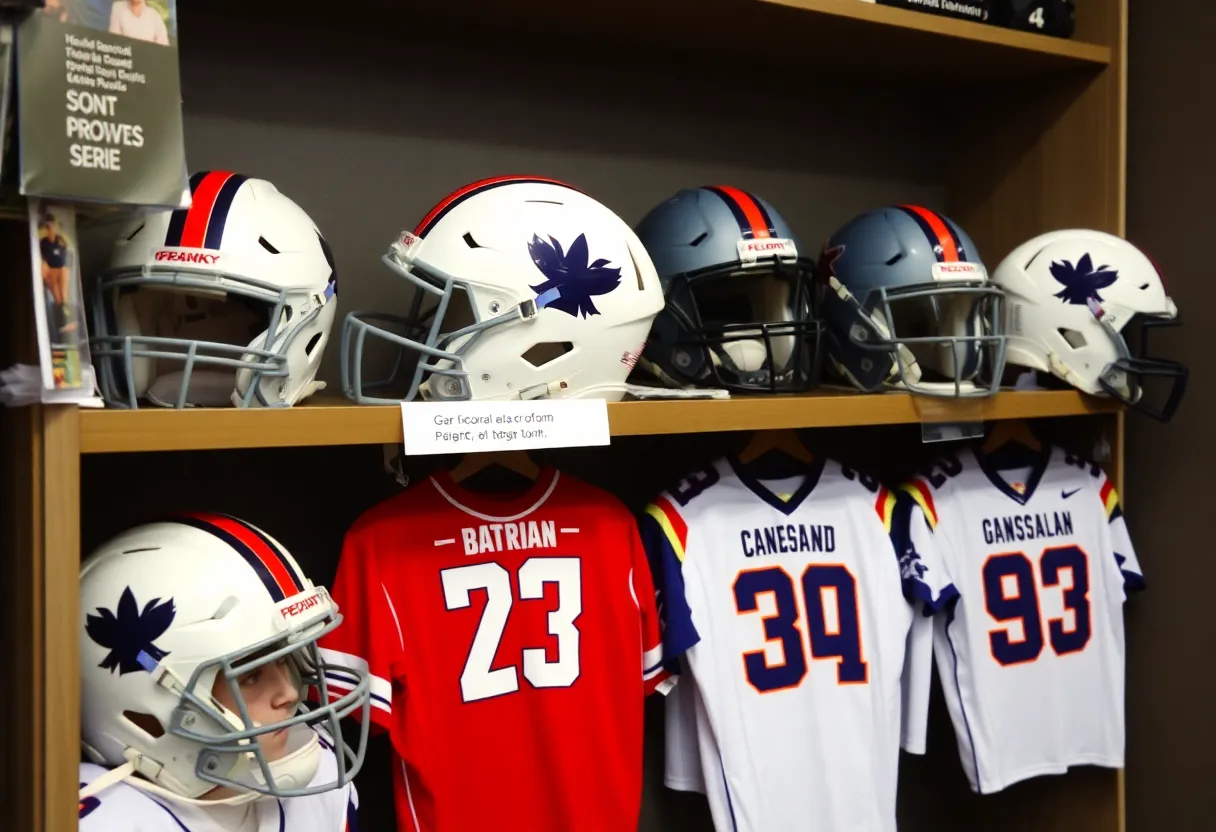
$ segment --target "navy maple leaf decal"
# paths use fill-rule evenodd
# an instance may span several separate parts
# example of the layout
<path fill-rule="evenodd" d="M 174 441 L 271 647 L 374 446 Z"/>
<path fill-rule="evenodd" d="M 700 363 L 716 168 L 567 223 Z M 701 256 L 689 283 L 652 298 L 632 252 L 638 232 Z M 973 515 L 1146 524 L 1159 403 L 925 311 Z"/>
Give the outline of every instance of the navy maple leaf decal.
<path fill-rule="evenodd" d="M 105 608 L 98 608 L 96 615 L 91 614 L 86 616 L 86 633 L 94 642 L 110 651 L 99 666 L 112 672 L 117 669 L 120 675 L 145 669 L 139 660 L 140 653 L 145 653 L 156 663 L 169 654 L 155 645 L 154 641 L 165 633 L 173 621 L 176 613 L 174 601 L 170 598 L 162 603 L 159 597 L 148 602 L 141 611 L 131 590 L 128 586 L 122 593 L 115 612 Z"/>
<path fill-rule="evenodd" d="M 550 235 L 547 241 L 534 234 L 528 245 L 529 255 L 538 269 L 547 279 L 541 283 L 530 287 L 537 295 L 537 307 L 554 308 L 576 317 L 600 314 L 593 301 L 592 297 L 607 294 L 619 286 L 621 279 L 621 269 L 610 266 L 608 260 L 602 258 L 589 263 L 589 252 L 585 234 L 580 234 L 564 253 L 560 243 Z"/>
<path fill-rule="evenodd" d="M 1064 287 L 1054 296 L 1067 303 L 1086 306 L 1088 299 L 1092 298 L 1100 302 L 1104 301 L 1098 291 L 1112 285 L 1118 279 L 1118 272 L 1104 265 L 1095 269 L 1090 255 L 1086 253 L 1078 261 L 1075 266 L 1068 260 L 1060 262 L 1053 261 L 1050 266 L 1051 275 Z"/>

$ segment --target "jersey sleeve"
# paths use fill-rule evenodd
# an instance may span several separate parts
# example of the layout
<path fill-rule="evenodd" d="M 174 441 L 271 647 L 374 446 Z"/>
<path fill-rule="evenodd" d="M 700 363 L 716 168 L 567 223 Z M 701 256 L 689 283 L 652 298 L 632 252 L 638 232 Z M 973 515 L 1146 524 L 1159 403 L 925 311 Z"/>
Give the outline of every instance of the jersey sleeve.
<path fill-rule="evenodd" d="M 933 661 L 933 634 L 934 620 L 921 602 L 917 602 L 915 616 L 906 638 L 904 667 L 901 682 L 901 748 L 909 753 L 923 756 L 926 752 L 926 742 Z"/>
<path fill-rule="evenodd" d="M 666 693 L 674 682 L 664 664 L 661 628 L 657 606 L 657 599 L 646 550 L 636 530 L 631 529 L 632 544 L 631 589 L 639 610 L 642 633 L 642 671 L 646 695 L 655 692 Z"/>
<path fill-rule="evenodd" d="M 648 505 L 640 520 L 641 537 L 653 578 L 662 637 L 662 656 L 667 673 L 679 674 L 678 657 L 699 642 L 700 637 L 694 625 L 685 592 L 683 568 L 688 532 L 687 525 L 672 502 L 665 494 Z"/>
<path fill-rule="evenodd" d="M 886 529 L 899 565 L 904 595 L 911 602 L 921 602 L 933 612 L 943 609 L 950 600 L 958 595 L 933 536 L 933 530 L 936 525 L 936 511 L 926 511 L 925 504 L 915 498 L 909 489 L 894 491 L 881 487 L 875 507 Z"/>
<path fill-rule="evenodd" d="M 326 664 L 325 680 L 334 695 L 349 693 L 356 683 L 355 677 L 343 670 L 349 668 L 367 673 L 370 679 L 371 713 L 373 725 L 388 730 L 392 724 L 392 685 L 403 662 L 403 639 L 388 589 L 382 580 L 372 551 L 356 528 L 351 530 L 345 540 L 331 594 L 343 617 L 342 623 L 319 642 L 321 655 Z"/>
<path fill-rule="evenodd" d="M 1103 473 L 1099 490 L 1099 496 L 1107 523 L 1113 558 L 1123 577 L 1125 594 L 1145 589 L 1146 583 L 1129 535 L 1117 493 L 1112 482 Z"/>

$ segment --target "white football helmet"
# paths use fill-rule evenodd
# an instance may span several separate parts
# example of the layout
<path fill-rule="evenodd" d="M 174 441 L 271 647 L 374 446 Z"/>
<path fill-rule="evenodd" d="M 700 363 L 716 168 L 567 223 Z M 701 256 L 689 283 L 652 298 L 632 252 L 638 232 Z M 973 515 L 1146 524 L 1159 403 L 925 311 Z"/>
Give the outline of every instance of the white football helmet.
<path fill-rule="evenodd" d="M 1087 393 L 1111 395 L 1159 420 L 1169 421 L 1186 390 L 1187 368 L 1178 362 L 1148 356 L 1148 332 L 1154 327 L 1179 325 L 1177 307 L 1167 294 L 1158 270 L 1152 260 L 1124 238 L 1095 230 L 1069 229 L 1042 234 L 1019 246 L 1001 262 L 991 279 L 1006 292 L 1007 355 L 1011 363 L 1050 373 Z M 1170 389 L 1159 406 L 1146 400 L 1143 382 L 1148 376 L 1170 379 Z M 1135 350 L 1126 342 L 1130 324 L 1141 332 Z"/>
<path fill-rule="evenodd" d="M 362 766 L 369 722 L 369 682 L 365 670 L 323 663 L 315 643 L 343 620 L 325 588 L 312 585 L 283 546 L 252 525 L 222 514 L 189 514 L 135 527 L 109 540 L 86 559 L 81 568 L 80 663 L 83 749 L 90 760 L 113 769 L 102 783 L 89 784 L 90 795 L 118 779 L 179 801 L 200 802 L 217 786 L 227 786 L 238 794 L 215 802 L 240 804 L 261 796 L 293 797 L 340 788 L 352 779 Z M 242 674 L 284 658 L 298 680 L 300 700 L 292 717 L 262 726 L 251 717 L 237 681 Z M 272 762 L 266 758 L 257 738 L 287 729 L 287 754 Z M 344 743 L 338 720 L 358 711 L 363 724 L 358 749 Z M 334 782 L 311 784 L 329 744 L 334 745 L 338 775 Z M 238 707 L 235 713 L 212 697 L 217 677 L 225 681 Z M 326 673 L 340 677 L 351 690 L 331 700 Z M 320 705 L 312 709 L 302 701 L 309 686 L 319 693 Z"/>
<path fill-rule="evenodd" d="M 642 351 L 653 319 L 665 302 L 654 265 L 633 230 L 610 209 L 570 186 L 548 179 L 510 176 L 476 182 L 449 195 L 433 208 L 412 232 L 403 232 L 382 260 L 416 290 L 408 316 L 354 311 L 345 316 L 342 343 L 342 383 L 347 397 L 360 404 L 386 404 L 421 397 L 430 400 L 496 400 L 554 398 L 599 398 L 618 401 L 626 392 L 626 379 Z M 368 335 L 389 342 L 398 358 L 391 375 L 382 381 L 363 380 L 364 344 Z M 401 373 L 403 355 L 413 352 L 419 360 Z M 369 392 L 387 387 L 396 394 L 391 398 Z"/>
<path fill-rule="evenodd" d="M 165 407 L 207 406 L 268 407 L 292 405 L 325 386 L 315 378 L 336 313 L 336 273 L 330 248 L 308 215 L 267 181 L 227 172 L 205 171 L 191 177 L 192 204 L 189 209 L 153 212 L 134 220 L 120 233 L 108 268 L 95 282 L 92 298 L 93 324 L 90 344 L 105 402 L 112 406 L 136 408 L 140 399 Z"/>

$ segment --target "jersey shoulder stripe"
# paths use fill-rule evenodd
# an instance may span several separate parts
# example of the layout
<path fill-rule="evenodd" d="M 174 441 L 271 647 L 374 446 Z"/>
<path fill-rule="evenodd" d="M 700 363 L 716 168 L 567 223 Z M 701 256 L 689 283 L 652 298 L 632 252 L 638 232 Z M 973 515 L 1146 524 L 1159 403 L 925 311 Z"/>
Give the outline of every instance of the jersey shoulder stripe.
<path fill-rule="evenodd" d="M 937 530 L 938 518 L 936 507 L 929 484 L 919 479 L 913 479 L 901 486 L 901 490 L 908 494 L 920 507 L 931 529 Z"/>
<path fill-rule="evenodd" d="M 887 533 L 890 534 L 892 530 L 897 501 L 896 494 L 885 486 L 880 486 L 875 504 L 875 509 L 884 526 Z"/>
<path fill-rule="evenodd" d="M 1112 482 L 1105 478 L 1100 490 L 1100 498 L 1103 504 L 1108 522 L 1115 520 L 1121 513 L 1118 496 Z"/>
<path fill-rule="evenodd" d="M 669 498 L 665 495 L 661 495 L 646 507 L 646 513 L 655 519 L 679 561 L 684 562 L 688 531 L 687 525 Z"/>

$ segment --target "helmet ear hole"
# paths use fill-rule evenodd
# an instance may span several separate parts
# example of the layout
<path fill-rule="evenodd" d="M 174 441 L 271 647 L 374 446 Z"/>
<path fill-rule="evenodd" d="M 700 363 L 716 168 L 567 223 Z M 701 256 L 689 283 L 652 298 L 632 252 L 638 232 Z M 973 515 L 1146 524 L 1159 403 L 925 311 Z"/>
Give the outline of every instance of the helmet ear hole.
<path fill-rule="evenodd" d="M 164 736 L 165 730 L 160 720 L 150 714 L 127 710 L 122 713 L 129 722 L 154 739 L 158 739 Z"/>
<path fill-rule="evenodd" d="M 1071 348 L 1076 349 L 1081 349 L 1087 346 L 1087 342 L 1084 336 L 1081 332 L 1075 330 L 1063 328 L 1059 328 L 1058 333 Z"/>

